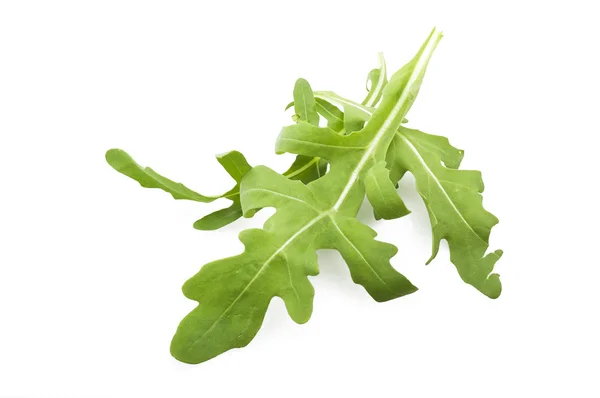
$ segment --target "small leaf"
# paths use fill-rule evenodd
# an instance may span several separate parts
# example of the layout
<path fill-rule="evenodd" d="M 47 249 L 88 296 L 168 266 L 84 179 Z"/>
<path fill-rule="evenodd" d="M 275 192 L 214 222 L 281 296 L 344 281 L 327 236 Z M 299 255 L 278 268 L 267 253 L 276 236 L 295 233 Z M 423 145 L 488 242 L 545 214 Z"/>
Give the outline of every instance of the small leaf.
<path fill-rule="evenodd" d="M 194 228 L 200 230 L 216 230 L 229 224 L 233 222 L 242 217 L 242 212 L 240 204 L 238 202 L 234 202 L 229 208 L 225 208 L 211 213 L 204 217 L 196 221 L 193 225 Z"/>
<path fill-rule="evenodd" d="M 396 190 L 395 186 L 390 179 L 389 171 L 385 166 L 385 162 L 380 162 L 373 167 L 368 173 L 365 178 L 365 188 L 367 196 L 375 211 L 378 216 L 386 220 L 402 217 L 410 213 Z"/>
<path fill-rule="evenodd" d="M 293 93 L 295 112 L 298 117 L 298 121 L 303 121 L 313 125 L 318 126 L 319 122 L 319 116 L 316 109 L 316 104 L 311 87 L 305 79 L 300 78 L 296 82 Z"/>
<path fill-rule="evenodd" d="M 229 208 L 219 210 L 204 217 L 194 223 L 194 228 L 201 230 L 212 230 L 220 228 L 236 220 L 242 216 L 241 208 L 239 202 L 239 183 L 243 177 L 251 168 L 243 155 L 237 151 L 232 151 L 216 156 L 219 162 L 228 173 L 237 183 L 234 187 L 222 195 L 206 196 L 196 193 L 182 184 L 173 181 L 157 173 L 148 167 L 144 168 L 138 164 L 125 152 L 119 149 L 112 149 L 106 152 L 106 161 L 117 171 L 139 182 L 141 186 L 148 188 L 157 188 L 169 193 L 176 199 L 183 199 L 206 203 L 222 198 L 230 199 L 233 203 Z"/>
<path fill-rule="evenodd" d="M 235 181 L 239 183 L 244 175 L 252 168 L 248 163 L 243 154 L 237 151 L 231 151 L 223 154 L 217 155 L 217 159 L 222 166 Z"/>
<path fill-rule="evenodd" d="M 323 176 L 326 172 L 327 162 L 317 157 L 311 157 L 300 155 L 298 155 L 293 163 L 287 171 L 282 174 L 291 180 L 299 180 L 306 184 Z"/>
<path fill-rule="evenodd" d="M 157 188 L 169 193 L 176 199 L 190 200 L 205 203 L 212 202 L 222 196 L 208 196 L 202 195 L 188 188 L 182 184 L 173 181 L 157 173 L 149 167 L 144 168 L 138 164 L 124 151 L 120 149 L 112 149 L 106 152 L 106 162 L 117 171 L 139 182 L 142 187 L 151 188 Z"/>
<path fill-rule="evenodd" d="M 363 100 L 362 105 L 369 107 L 375 106 L 379 101 L 381 97 L 383 89 L 387 83 L 387 73 L 385 60 L 383 56 L 383 52 L 378 54 L 379 58 L 380 68 L 371 70 L 368 75 L 367 80 L 367 87 L 368 93 L 367 97 Z"/>
<path fill-rule="evenodd" d="M 364 116 L 362 112 L 353 107 L 349 107 L 344 109 L 344 129 L 347 134 L 360 130 L 364 127 L 365 123 Z"/>
<path fill-rule="evenodd" d="M 341 132 L 344 128 L 344 113 L 338 108 L 324 99 L 315 98 L 317 112 L 327 120 L 328 122 L 327 126 L 331 129 L 337 132 Z"/>

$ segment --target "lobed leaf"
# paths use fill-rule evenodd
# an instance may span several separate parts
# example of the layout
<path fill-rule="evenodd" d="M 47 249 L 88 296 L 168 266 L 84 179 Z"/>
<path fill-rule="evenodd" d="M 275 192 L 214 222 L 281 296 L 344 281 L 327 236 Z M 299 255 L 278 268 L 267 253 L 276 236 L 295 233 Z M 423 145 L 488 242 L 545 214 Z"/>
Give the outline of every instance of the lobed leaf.
<path fill-rule="evenodd" d="M 277 212 L 265 222 L 264 228 L 243 231 L 239 236 L 246 249 L 242 254 L 207 264 L 184 285 L 184 295 L 200 303 L 181 323 L 172 341 L 171 352 L 179 360 L 190 363 L 202 362 L 230 349 L 247 345 L 259 329 L 270 301 L 275 295 L 282 298 L 292 319 L 299 323 L 306 322 L 311 315 L 313 290 L 306 276 L 317 274 L 316 249 L 331 248 L 338 250 L 348 265 L 353 280 L 364 287 L 376 301 L 385 301 L 414 292 L 416 288 L 390 265 L 390 260 L 397 250 L 394 246 L 375 240 L 375 232 L 355 218 L 365 195 L 365 179 L 374 167 L 384 161 L 387 149 L 411 104 L 429 59 L 441 35 L 434 30 L 413 61 L 412 69 L 393 76 L 390 82 L 399 91 L 387 90 L 369 122 L 361 131 L 342 136 L 329 128 L 322 128 L 304 121 L 283 128 L 276 145 L 277 152 L 289 152 L 305 156 L 315 156 L 328 161 L 332 168 L 325 176 L 305 185 L 298 181 L 292 181 L 263 166 L 254 167 L 241 181 L 241 202 L 244 213 L 266 207 L 275 207 Z"/>
<path fill-rule="evenodd" d="M 121 149 L 111 149 L 106 152 L 106 161 L 117 171 L 139 182 L 142 187 L 160 189 L 172 195 L 174 199 L 178 199 L 189 200 L 206 203 L 213 201 L 223 196 L 206 196 L 198 193 L 188 188 L 182 184 L 173 181 L 157 173 L 149 167 L 143 167 L 136 163 L 131 156 Z"/>
<path fill-rule="evenodd" d="M 501 292 L 501 283 L 498 274 L 492 272 L 495 264 L 501 257 L 503 251 L 499 250 L 489 254 L 485 254 L 489 246 L 489 238 L 492 227 L 498 223 L 498 219 L 483 208 L 481 194 L 484 189 L 480 171 L 470 170 L 457 170 L 444 166 L 443 163 L 457 165 L 460 161 L 458 156 L 447 156 L 451 150 L 442 139 L 436 139 L 419 131 L 402 127 L 396 139 L 395 149 L 397 153 L 396 161 L 399 166 L 411 172 L 415 178 L 417 188 L 427 207 L 430 217 L 433 235 L 433 244 L 432 255 L 427 263 L 431 262 L 438 252 L 440 241 L 446 238 L 450 251 L 450 258 L 463 280 L 491 298 L 497 298 Z"/>
<path fill-rule="evenodd" d="M 391 267 L 388 260 L 397 252 L 394 246 L 374 240 L 375 232 L 352 218 L 328 212 L 314 196 L 310 189 L 300 182 L 290 180 L 263 166 L 257 166 L 247 175 L 242 184 L 242 199 L 245 211 L 274 206 L 278 210 L 267 222 L 263 230 L 255 229 L 243 231 L 239 236 L 246 249 L 242 254 L 207 264 L 183 286 L 184 296 L 199 302 L 198 306 L 182 321 L 172 342 L 171 351 L 176 358 L 185 362 L 198 363 L 209 359 L 229 349 L 247 345 L 258 331 L 270 301 L 275 296 L 282 298 L 291 317 L 296 323 L 305 323 L 311 316 L 314 291 L 306 276 L 318 274 L 315 250 L 321 248 L 337 248 L 349 265 L 353 280 L 364 286 L 375 299 L 383 301 L 417 290 L 409 281 Z"/>
<path fill-rule="evenodd" d="M 374 166 L 367 174 L 365 178 L 365 187 L 367 198 L 372 205 L 375 213 L 379 217 L 385 219 L 393 219 L 402 217 L 410 213 L 397 191 L 395 186 L 390 179 L 390 175 L 389 171 L 385 166 L 385 160 Z"/>
<path fill-rule="evenodd" d="M 232 151 L 216 156 L 219 162 L 228 173 L 237 183 L 232 189 L 223 194 L 214 196 L 206 196 L 198 193 L 188 188 L 184 185 L 173 181 L 157 173 L 149 167 L 142 167 L 137 163 L 124 151 L 120 149 L 112 149 L 106 152 L 106 161 L 117 171 L 139 182 L 142 187 L 160 189 L 170 194 L 176 199 L 189 200 L 206 203 L 222 198 L 228 199 L 233 202 L 231 206 L 212 213 L 196 221 L 193 226 L 200 230 L 214 230 L 222 227 L 234 221 L 242 215 L 239 199 L 239 183 L 243 177 L 251 168 L 243 155 L 237 151 Z"/>

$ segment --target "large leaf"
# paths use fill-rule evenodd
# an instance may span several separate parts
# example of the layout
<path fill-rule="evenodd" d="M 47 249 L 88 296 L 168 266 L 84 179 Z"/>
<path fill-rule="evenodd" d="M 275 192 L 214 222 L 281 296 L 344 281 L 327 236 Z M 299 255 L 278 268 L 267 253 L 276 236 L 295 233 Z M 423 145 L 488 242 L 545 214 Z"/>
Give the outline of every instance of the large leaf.
<path fill-rule="evenodd" d="M 376 301 L 385 301 L 414 292 L 416 288 L 390 265 L 389 259 L 397 252 L 394 246 L 374 240 L 375 232 L 355 219 L 365 195 L 365 179 L 374 167 L 384 161 L 388 147 L 417 93 L 429 59 L 441 36 L 434 30 L 412 62 L 393 76 L 389 83 L 395 90 L 386 90 L 379 106 L 364 129 L 344 137 L 329 128 L 322 128 L 303 122 L 283 128 L 277 142 L 276 151 L 326 159 L 332 167 L 329 173 L 307 185 L 287 179 L 265 167 L 255 167 L 243 178 L 241 186 L 241 201 L 244 212 L 264 207 L 276 207 L 276 213 L 265 222 L 264 229 L 244 230 L 239 236 L 246 249 L 242 254 L 207 264 L 183 286 L 184 295 L 200 303 L 181 323 L 172 341 L 171 352 L 179 360 L 191 363 L 202 362 L 230 349 L 247 345 L 259 329 L 270 301 L 275 295 L 282 298 L 292 319 L 299 323 L 307 322 L 311 314 L 313 290 L 306 276 L 317 274 L 316 250 L 326 248 L 337 249 L 348 265 L 354 281 L 363 286 Z"/>
<path fill-rule="evenodd" d="M 428 262 L 432 261 L 438 253 L 440 241 L 446 239 L 449 247 L 451 261 L 456 266 L 461 278 L 491 298 L 497 298 L 501 292 L 501 283 L 498 274 L 492 273 L 495 264 L 503 254 L 500 249 L 486 255 L 489 244 L 489 238 L 492 227 L 498 223 L 498 219 L 482 207 L 482 194 L 484 187 L 480 171 L 470 170 L 457 170 L 446 167 L 442 164 L 448 149 L 443 140 L 435 139 L 417 130 L 413 130 L 402 127 L 395 139 L 396 161 L 399 166 L 411 172 L 415 178 L 417 188 L 427 207 L 432 225 L 433 239 L 432 255 Z M 456 159 L 450 161 L 456 164 Z"/>
<path fill-rule="evenodd" d="M 498 274 L 492 273 L 495 264 L 501 257 L 503 251 L 499 250 L 486 255 L 491 229 L 499 220 L 483 208 L 481 194 L 484 188 L 480 171 L 466 170 L 457 170 L 464 156 L 464 152 L 450 145 L 447 138 L 428 134 L 400 126 L 389 148 L 386 159 L 391 179 L 395 186 L 407 170 L 415 177 L 417 188 L 429 212 L 433 236 L 433 251 L 428 263 L 437 255 L 441 239 L 448 240 L 451 261 L 456 267 L 462 279 L 489 297 L 496 298 L 501 294 L 501 284 Z M 338 96 L 332 93 L 314 93 L 323 99 L 343 103 L 346 108 L 354 107 L 362 112 L 366 120 L 373 114 L 374 110 Z M 377 214 L 383 217 L 383 212 L 375 210 Z"/>

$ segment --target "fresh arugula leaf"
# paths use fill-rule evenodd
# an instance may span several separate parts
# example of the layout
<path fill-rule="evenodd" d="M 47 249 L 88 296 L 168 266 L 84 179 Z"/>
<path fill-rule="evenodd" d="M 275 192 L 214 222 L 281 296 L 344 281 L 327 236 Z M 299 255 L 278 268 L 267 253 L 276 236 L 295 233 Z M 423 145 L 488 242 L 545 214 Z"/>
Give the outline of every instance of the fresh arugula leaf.
<path fill-rule="evenodd" d="M 275 295 L 282 298 L 292 319 L 299 323 L 307 322 L 312 312 L 313 289 L 306 276 L 318 274 L 315 250 L 329 248 L 338 250 L 350 268 L 352 279 L 363 286 L 376 301 L 385 301 L 414 292 L 416 288 L 390 265 L 389 259 L 398 251 L 394 246 L 374 240 L 375 232 L 355 218 L 365 195 L 365 180 L 373 168 L 385 160 L 388 147 L 417 94 L 428 62 L 441 36 L 435 29 L 411 62 L 392 77 L 379 106 L 364 129 L 349 135 L 341 135 L 329 128 L 321 128 L 303 121 L 283 128 L 276 145 L 277 152 L 288 152 L 306 156 L 314 156 L 327 160 L 331 166 L 330 173 L 306 185 L 286 178 L 263 166 L 254 167 L 243 179 L 241 185 L 241 201 L 244 212 L 266 207 L 276 207 L 276 213 L 265 222 L 264 229 L 244 230 L 239 236 L 246 249 L 242 254 L 207 264 L 183 286 L 185 297 L 200 303 L 181 323 L 171 343 L 172 356 L 187 363 L 203 362 L 230 349 L 247 345 L 258 331 L 270 301 Z"/>
<path fill-rule="evenodd" d="M 372 205 L 375 213 L 378 217 L 385 219 L 393 219 L 402 217 L 410 213 L 398 193 L 395 186 L 390 179 L 390 172 L 385 166 L 384 160 L 373 167 L 366 176 L 364 181 L 366 193 L 369 201 Z"/>
<path fill-rule="evenodd" d="M 306 184 L 319 178 L 326 174 L 327 162 L 321 159 L 307 156 L 298 155 L 293 163 L 287 171 L 283 173 L 284 176 L 292 180 L 299 180 Z"/>
<path fill-rule="evenodd" d="M 243 213 L 239 202 L 234 202 L 230 207 L 221 209 L 209 214 L 198 220 L 193 225 L 194 228 L 200 230 L 217 230 L 233 222 L 242 217 Z"/>
<path fill-rule="evenodd" d="M 244 175 L 251 170 L 252 166 L 250 166 L 243 154 L 237 151 L 230 151 L 216 156 L 217 160 L 221 165 L 234 180 L 238 183 L 240 183 Z"/>
<path fill-rule="evenodd" d="M 293 94 L 295 111 L 299 121 L 302 121 L 317 126 L 319 125 L 319 116 L 316 109 L 316 104 L 311 87 L 305 79 L 300 78 L 296 82 Z"/>
<path fill-rule="evenodd" d="M 296 122 L 306 122 L 315 126 L 319 126 L 319 115 L 317 111 L 318 104 L 316 103 L 311 86 L 305 79 L 299 78 L 295 84 L 293 94 L 294 100 L 291 104 L 295 107 Z M 282 174 L 286 177 L 295 180 L 300 180 L 306 184 L 324 175 L 327 167 L 327 163 L 321 159 L 316 157 L 299 155 L 287 171 Z"/>
<path fill-rule="evenodd" d="M 237 183 L 232 189 L 221 195 L 209 196 L 200 194 L 188 188 L 184 185 L 173 181 L 159 174 L 149 167 L 143 167 L 136 163 L 131 156 L 121 149 L 112 149 L 106 152 L 106 161 L 117 171 L 139 182 L 142 187 L 160 189 L 170 194 L 176 199 L 188 200 L 205 203 L 211 202 L 221 198 L 230 199 L 233 203 L 229 208 L 221 209 L 202 218 L 194 223 L 194 228 L 202 230 L 214 230 L 230 223 L 242 215 L 239 197 L 239 184 L 244 174 L 248 172 L 251 168 L 243 155 L 237 151 L 228 152 L 217 156 L 217 160 Z"/>
<path fill-rule="evenodd" d="M 382 52 L 378 53 L 380 66 L 378 69 L 374 69 L 369 72 L 367 79 L 367 89 L 368 93 L 367 97 L 363 100 L 362 105 L 369 107 L 373 107 L 379 102 L 384 88 L 387 83 L 387 76 L 386 63 Z"/>
<path fill-rule="evenodd" d="M 392 182 L 395 186 L 407 170 L 415 177 L 417 188 L 429 212 L 433 235 L 433 244 L 432 255 L 427 263 L 431 262 L 438 253 L 440 241 L 445 238 L 449 245 L 451 261 L 456 267 L 463 281 L 470 284 L 489 297 L 496 298 L 501 294 L 501 283 L 498 274 L 492 273 L 494 265 L 502 255 L 502 249 L 486 255 L 489 244 L 489 237 L 492 227 L 498 223 L 498 219 L 482 207 L 482 194 L 484 186 L 479 171 L 467 170 L 458 170 L 465 152 L 450 145 L 447 138 L 428 134 L 415 130 L 400 126 L 389 148 L 386 160 Z M 374 110 L 333 94 L 333 93 L 314 93 L 320 98 L 344 103 L 345 109 L 353 108 L 360 109 L 366 120 L 373 114 Z M 383 211 L 376 209 L 377 215 L 384 218 Z"/>
<path fill-rule="evenodd" d="M 319 98 L 315 98 L 317 112 L 324 117 L 327 121 L 327 127 L 341 134 L 345 133 L 344 128 L 344 115 L 342 111 L 338 108 L 330 103 L 324 100 Z"/>
<path fill-rule="evenodd" d="M 470 170 L 458 170 L 442 166 L 442 161 L 457 165 L 458 157 L 446 157 L 450 148 L 444 144 L 444 140 L 435 139 L 417 130 L 413 130 L 402 127 L 395 139 L 396 161 L 399 166 L 411 172 L 415 177 L 417 188 L 427 207 L 432 225 L 433 239 L 432 255 L 427 263 L 431 262 L 438 252 L 440 241 L 446 238 L 450 252 L 450 258 L 463 280 L 491 298 L 497 298 L 501 292 L 501 282 L 497 273 L 492 273 L 495 264 L 503 254 L 502 250 L 497 250 L 493 253 L 485 254 L 489 246 L 489 238 L 492 227 L 498 223 L 498 219 L 482 207 L 482 194 L 484 187 L 480 171 Z"/>
<path fill-rule="evenodd" d="M 157 173 L 149 167 L 142 167 L 137 163 L 124 151 L 120 149 L 111 149 L 106 152 L 106 161 L 117 171 L 139 182 L 142 187 L 151 188 L 157 188 L 169 193 L 176 199 L 190 200 L 199 202 L 208 203 L 222 197 L 222 195 L 214 196 L 206 196 L 198 193 L 188 188 L 182 184 L 173 181 Z"/>

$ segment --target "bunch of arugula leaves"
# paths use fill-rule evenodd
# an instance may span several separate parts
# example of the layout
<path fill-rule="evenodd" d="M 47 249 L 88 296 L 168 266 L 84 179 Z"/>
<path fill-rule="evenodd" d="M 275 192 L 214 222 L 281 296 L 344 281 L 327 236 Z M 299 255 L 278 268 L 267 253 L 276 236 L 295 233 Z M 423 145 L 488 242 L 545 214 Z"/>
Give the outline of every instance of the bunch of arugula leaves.
<path fill-rule="evenodd" d="M 482 207 L 483 182 L 479 171 L 458 170 L 464 152 L 450 145 L 448 139 L 404 127 L 405 117 L 417 95 L 429 60 L 442 35 L 435 28 L 412 60 L 387 80 L 385 61 L 380 53 L 380 67 L 369 72 L 367 82 L 368 95 L 360 104 L 326 91 L 314 92 L 306 80 L 298 79 L 293 90 L 294 124 L 283 128 L 276 142 L 276 153 L 292 153 L 298 155 L 288 170 L 280 174 L 264 166 L 250 166 L 242 154 L 235 151 L 216 156 L 218 161 L 236 182 L 232 189 L 219 196 L 205 196 L 138 164 L 121 149 L 110 149 L 105 158 L 114 169 L 137 181 L 144 187 L 161 189 L 176 198 L 206 203 L 223 197 L 232 201 L 231 206 L 207 215 L 193 224 L 199 230 L 214 230 L 233 222 L 242 216 L 250 217 L 263 207 L 275 207 L 277 212 L 265 222 L 263 229 L 249 229 L 240 233 L 239 238 L 246 248 L 243 253 L 206 264 L 182 286 L 184 295 L 200 304 L 181 321 L 171 344 L 171 353 L 178 360 L 189 363 L 201 363 L 230 349 L 247 345 L 258 332 L 270 301 L 275 296 L 282 298 L 291 318 L 298 323 L 306 323 L 311 316 L 314 290 L 307 277 L 318 274 L 316 250 L 325 248 L 338 250 L 347 264 L 354 282 L 361 285 L 376 301 L 386 301 L 415 292 L 418 288 L 391 266 L 390 260 L 397 252 L 396 246 L 376 240 L 376 232 L 357 220 L 356 215 L 366 195 L 376 218 L 391 219 L 402 217 L 410 213 L 395 188 L 407 170 L 414 176 L 418 191 L 429 213 L 433 237 L 432 253 L 428 263 L 436 256 L 442 239 L 447 239 L 451 260 L 463 280 L 491 298 L 497 298 L 502 290 L 499 276 L 492 269 L 503 252 L 499 250 L 486 255 L 491 229 L 499 220 Z M 322 116 L 328 127 L 318 127 Z"/>

